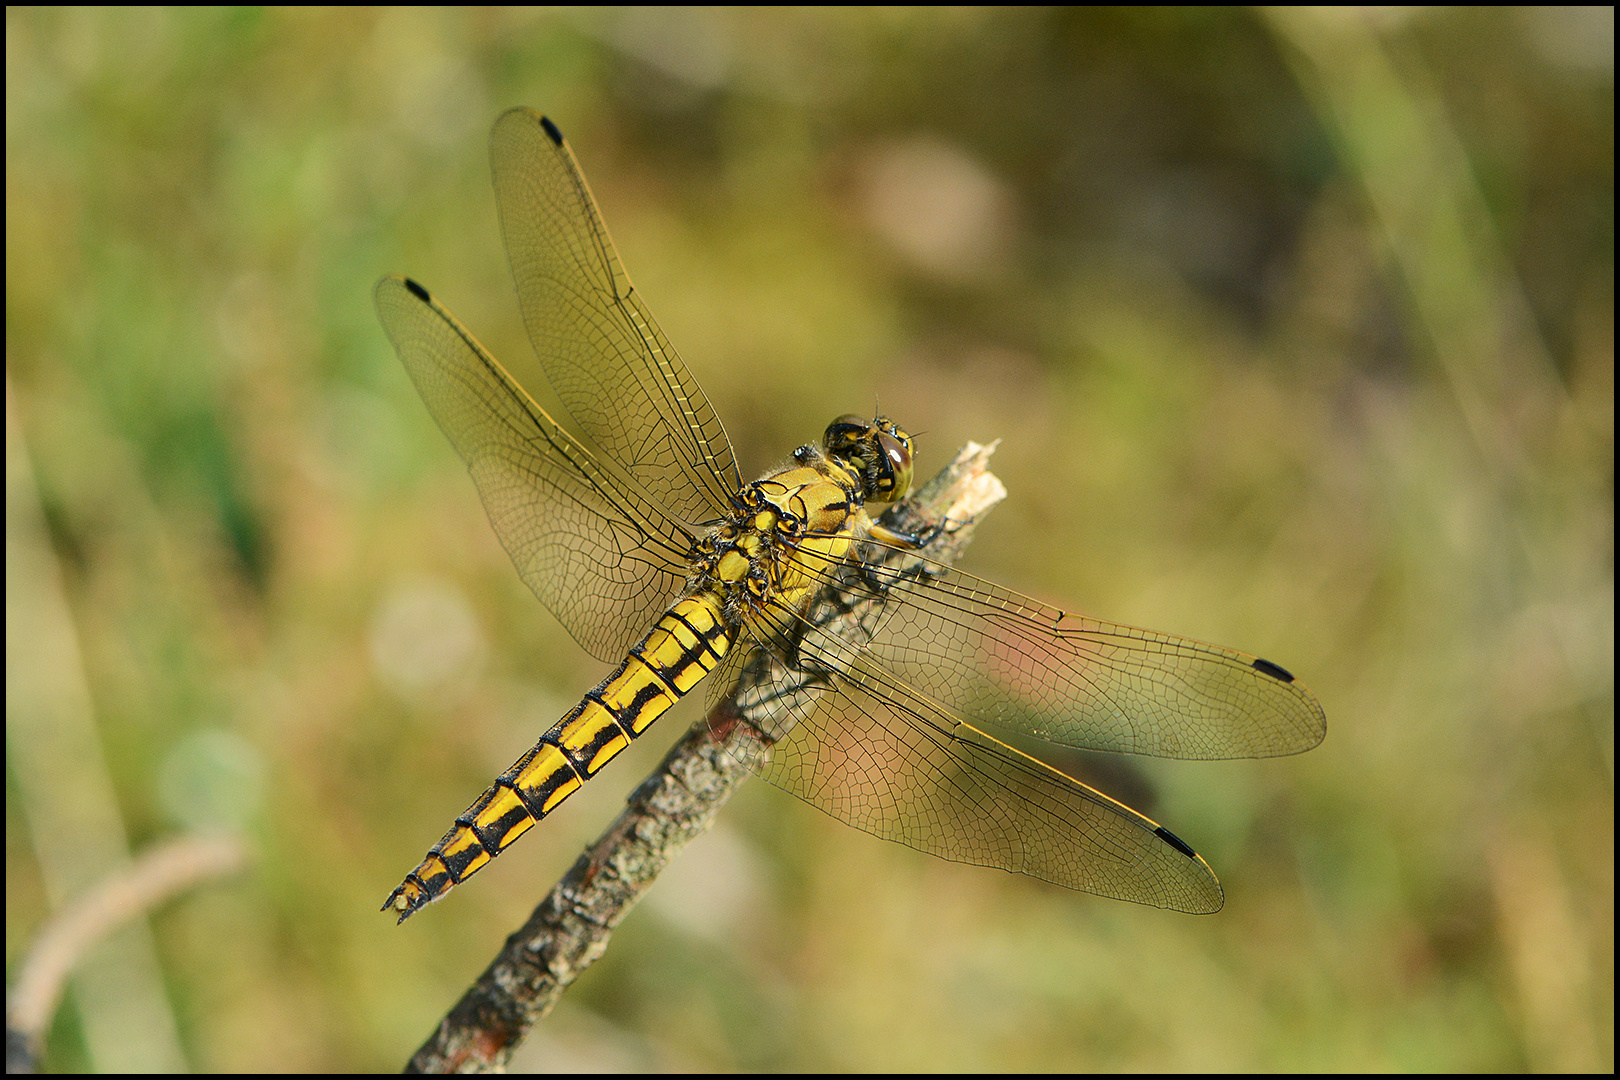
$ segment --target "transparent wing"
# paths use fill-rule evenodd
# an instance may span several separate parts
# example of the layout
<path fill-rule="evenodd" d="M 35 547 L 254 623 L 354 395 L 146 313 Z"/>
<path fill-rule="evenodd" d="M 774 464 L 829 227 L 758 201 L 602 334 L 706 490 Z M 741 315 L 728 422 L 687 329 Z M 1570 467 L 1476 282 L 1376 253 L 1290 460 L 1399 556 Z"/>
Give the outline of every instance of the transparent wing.
<path fill-rule="evenodd" d="M 500 219 L 526 327 L 547 375 L 562 403 L 596 449 L 613 461 L 674 517 L 691 525 L 723 516 L 741 482 L 728 438 L 703 391 L 664 336 L 625 273 L 581 170 L 557 128 L 536 111 L 518 108 L 501 115 L 491 134 L 491 155 Z"/>
<path fill-rule="evenodd" d="M 797 668 L 780 674 L 777 685 L 754 692 L 754 701 L 767 700 L 786 713 L 762 776 L 853 827 L 949 860 L 996 867 L 1100 895 L 1191 913 L 1212 913 L 1222 907 L 1223 893 L 1211 869 L 1189 846 L 1145 816 L 1001 741 L 961 717 L 954 717 L 862 656 L 857 645 L 809 628 L 796 644 Z"/>
<path fill-rule="evenodd" d="M 868 542 L 876 556 L 852 574 L 835 565 L 820 568 L 824 577 L 879 603 L 863 658 L 864 669 L 882 668 L 886 678 L 915 689 L 945 710 L 1045 741 L 1084 749 L 1190 759 L 1269 757 L 1303 752 L 1322 742 L 1326 718 L 1319 701 L 1282 667 L 1243 652 L 1069 613 L 911 553 Z"/>
<path fill-rule="evenodd" d="M 995 866 L 1101 895 L 1197 914 L 1220 909 L 1222 892 L 1210 868 L 1186 843 L 1136 811 L 995 737 L 995 729 L 1086 749 L 1205 759 L 1294 753 L 1314 747 L 1325 734 L 1325 715 L 1316 699 L 1279 666 L 1233 650 L 1071 615 L 904 550 L 867 541 L 864 561 L 825 562 L 816 569 L 826 587 L 804 612 L 777 606 L 772 617 L 749 620 L 755 649 L 788 659 L 764 683 L 738 695 L 739 710 L 775 741 L 765 778 L 858 829 L 955 861 Z M 817 558 L 801 548 L 801 566 Z"/>
<path fill-rule="evenodd" d="M 540 408 L 469 332 L 416 282 L 387 276 L 375 288 L 375 302 L 384 328 L 433 417 L 466 462 L 496 532 L 524 580 L 582 647 L 601 660 L 619 660 L 685 586 L 691 535 L 619 469 L 593 456 Z"/>

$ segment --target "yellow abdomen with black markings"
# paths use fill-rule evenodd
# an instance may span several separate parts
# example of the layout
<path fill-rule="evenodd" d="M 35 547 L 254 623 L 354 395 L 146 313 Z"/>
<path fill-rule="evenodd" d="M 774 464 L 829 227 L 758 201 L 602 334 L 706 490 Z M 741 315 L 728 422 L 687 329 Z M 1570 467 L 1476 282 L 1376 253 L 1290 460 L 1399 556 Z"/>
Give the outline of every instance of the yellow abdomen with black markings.
<path fill-rule="evenodd" d="M 573 793 L 707 675 L 727 654 L 735 635 L 723 620 L 720 592 L 706 590 L 675 603 L 623 662 L 483 793 L 388 899 L 402 919 L 470 876 Z"/>
<path fill-rule="evenodd" d="M 734 498 L 733 516 L 692 548 L 689 593 L 672 606 L 620 665 L 482 794 L 396 889 L 385 904 L 405 918 L 475 873 L 581 786 L 722 662 L 746 624 L 756 636 L 769 639 L 802 608 L 820 579 L 798 556 L 809 553 L 821 564 L 841 560 L 871 525 L 863 506 L 867 483 L 856 468 L 812 445 L 796 452 L 796 464 L 743 487 Z"/>

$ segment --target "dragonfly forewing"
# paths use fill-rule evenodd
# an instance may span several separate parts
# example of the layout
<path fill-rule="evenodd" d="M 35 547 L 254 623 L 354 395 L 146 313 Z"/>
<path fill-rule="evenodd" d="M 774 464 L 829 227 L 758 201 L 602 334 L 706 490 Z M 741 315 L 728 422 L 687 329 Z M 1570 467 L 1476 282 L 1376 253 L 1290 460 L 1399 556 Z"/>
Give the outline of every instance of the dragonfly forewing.
<path fill-rule="evenodd" d="M 1317 699 L 1280 666 L 1234 650 L 1065 612 L 937 562 L 871 559 L 854 585 L 882 598 L 882 612 L 865 647 L 867 657 L 948 710 L 1049 742 L 1083 749 L 1204 760 L 1289 755 L 1313 748 L 1325 737 L 1326 717 Z M 823 573 L 832 578 L 840 568 L 828 566 Z"/>
<path fill-rule="evenodd" d="M 567 410 L 596 448 L 619 464 L 672 515 L 687 522 L 713 521 L 728 511 L 728 498 L 743 485 L 728 438 L 708 399 L 633 288 L 574 156 L 555 126 L 534 110 L 518 108 L 501 115 L 492 131 L 490 151 L 502 229 L 526 327 L 550 382 Z"/>

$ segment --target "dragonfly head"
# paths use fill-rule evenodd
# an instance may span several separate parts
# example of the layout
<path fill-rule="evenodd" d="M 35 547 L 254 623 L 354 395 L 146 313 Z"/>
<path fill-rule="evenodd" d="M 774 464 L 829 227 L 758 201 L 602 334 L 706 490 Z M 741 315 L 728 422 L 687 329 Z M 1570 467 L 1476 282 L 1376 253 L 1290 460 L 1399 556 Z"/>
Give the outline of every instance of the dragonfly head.
<path fill-rule="evenodd" d="M 828 455 L 856 473 L 861 479 L 864 497 L 873 501 L 888 502 L 902 498 L 910 489 L 912 480 L 912 437 L 887 418 L 880 416 L 870 420 L 849 413 L 833 421 L 826 430 L 823 442 Z"/>

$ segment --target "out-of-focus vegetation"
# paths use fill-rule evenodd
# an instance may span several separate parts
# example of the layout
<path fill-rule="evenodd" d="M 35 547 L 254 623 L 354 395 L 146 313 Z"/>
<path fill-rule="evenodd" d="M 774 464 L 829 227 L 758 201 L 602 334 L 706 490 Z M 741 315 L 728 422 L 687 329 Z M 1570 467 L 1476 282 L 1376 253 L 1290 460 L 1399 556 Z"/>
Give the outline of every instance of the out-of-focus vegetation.
<path fill-rule="evenodd" d="M 47 1067 L 362 1070 L 397 1068 L 697 710 L 680 711 L 473 882 L 400 929 L 376 907 L 460 809 L 602 674 L 523 588 L 375 321 L 369 291 L 385 271 L 424 281 L 527 382 L 538 385 L 498 238 L 484 142 L 492 120 L 513 103 L 543 108 L 571 138 L 635 281 L 713 398 L 748 470 L 767 468 L 839 413 L 880 406 L 922 435 L 922 476 L 968 439 L 1004 439 L 994 464 L 1012 496 L 983 524 L 967 567 L 1090 614 L 1234 645 L 1288 665 L 1325 703 L 1328 740 L 1300 759 L 1212 764 L 1140 762 L 1137 803 L 1204 852 L 1228 890 L 1220 916 L 1176 916 L 934 860 L 846 828 L 758 783 L 677 864 L 516 1062 L 533 1067 L 740 1069 L 1613 1069 L 1613 12 L 1604 10 L 677 12 L 7 10 L 7 963 L 11 971 L 52 910 L 125 857 L 184 830 L 231 825 L 253 841 L 253 872 L 174 902 L 87 959 L 48 1040 Z"/>

